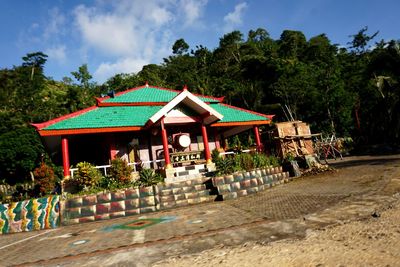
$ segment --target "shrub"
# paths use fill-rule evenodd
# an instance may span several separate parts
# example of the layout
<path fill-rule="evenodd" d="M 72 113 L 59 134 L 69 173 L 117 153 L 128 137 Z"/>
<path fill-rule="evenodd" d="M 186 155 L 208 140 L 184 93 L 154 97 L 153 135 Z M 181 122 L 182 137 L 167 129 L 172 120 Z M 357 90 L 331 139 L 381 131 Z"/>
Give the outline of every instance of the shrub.
<path fill-rule="evenodd" d="M 249 171 L 254 169 L 254 163 L 252 154 L 244 153 L 242 154 L 235 155 L 235 170 L 244 170 Z"/>
<path fill-rule="evenodd" d="M 157 184 L 161 182 L 163 182 L 164 178 L 158 173 L 156 173 L 153 169 L 149 169 L 143 168 L 139 173 L 139 178 L 136 183 L 138 186 L 145 187 Z"/>
<path fill-rule="evenodd" d="M 220 151 L 219 153 L 218 149 L 214 149 L 211 154 L 212 160 L 215 164 L 220 158 Z"/>
<path fill-rule="evenodd" d="M 94 168 L 94 166 L 87 162 L 81 162 L 77 164 L 77 166 L 78 170 L 76 172 L 73 179 L 76 183 L 80 190 L 87 190 L 90 188 L 97 186 L 101 179 L 102 179 L 102 175 L 98 169 Z"/>
<path fill-rule="evenodd" d="M 271 165 L 270 161 L 270 157 L 264 154 L 258 153 L 259 154 L 254 154 L 253 159 L 254 163 L 254 167 L 257 168 L 263 168 L 267 167 Z"/>
<path fill-rule="evenodd" d="M 36 168 L 33 173 L 35 181 L 35 187 L 40 195 L 45 195 L 51 193 L 55 187 L 56 179 L 53 168 L 52 168 L 43 162 L 42 162 L 39 167 Z"/>
<path fill-rule="evenodd" d="M 234 171 L 234 161 L 231 157 L 228 157 L 224 158 L 219 158 L 213 162 L 216 164 L 217 172 L 218 175 L 229 174 L 233 173 Z"/>
<path fill-rule="evenodd" d="M 269 158 L 270 164 L 271 165 L 274 167 L 276 167 L 280 165 L 281 165 L 280 159 L 274 156 L 270 156 Z"/>
<path fill-rule="evenodd" d="M 108 170 L 108 176 L 111 180 L 115 180 L 118 183 L 123 184 L 127 184 L 131 182 L 131 178 L 132 168 L 128 165 L 126 161 L 120 158 L 115 159 L 111 161 L 111 166 Z"/>

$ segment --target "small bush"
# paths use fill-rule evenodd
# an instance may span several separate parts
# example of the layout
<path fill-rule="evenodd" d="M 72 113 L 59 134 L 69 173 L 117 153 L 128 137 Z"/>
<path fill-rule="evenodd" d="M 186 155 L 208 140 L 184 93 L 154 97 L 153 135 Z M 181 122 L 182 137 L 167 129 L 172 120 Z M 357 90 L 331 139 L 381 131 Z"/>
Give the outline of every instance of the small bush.
<path fill-rule="evenodd" d="M 244 170 L 249 171 L 254 169 L 254 163 L 252 154 L 244 153 L 242 154 L 235 155 L 235 170 Z"/>
<path fill-rule="evenodd" d="M 218 159 L 215 163 L 216 164 L 217 172 L 218 175 L 225 174 L 230 174 L 234 172 L 234 160 L 230 157 L 225 157 L 227 158 L 222 158 Z"/>
<path fill-rule="evenodd" d="M 217 175 L 230 174 L 237 171 L 250 171 L 256 168 L 265 168 L 271 166 L 275 167 L 280 165 L 279 159 L 273 156 L 268 156 L 264 154 L 255 154 L 244 153 L 240 154 L 237 154 L 232 157 L 228 155 L 226 158 L 218 157 L 213 157 L 213 161 L 216 165 L 217 171 Z"/>
<path fill-rule="evenodd" d="M 149 169 L 143 168 L 139 173 L 139 178 L 136 182 L 137 185 L 143 187 L 145 187 L 157 184 L 164 181 L 164 179 L 160 174 L 155 172 L 153 169 Z"/>
<path fill-rule="evenodd" d="M 214 149 L 211 154 L 212 160 L 212 162 L 216 163 L 221 157 L 220 156 L 220 152 L 216 149 Z"/>
<path fill-rule="evenodd" d="M 86 191 L 91 188 L 97 186 L 102 178 L 102 176 L 99 170 L 95 168 L 94 167 L 93 165 L 87 162 L 81 162 L 77 164 L 77 166 L 78 170 L 76 172 L 73 179 L 76 183 L 80 190 L 84 190 Z"/>
<path fill-rule="evenodd" d="M 280 159 L 274 156 L 270 156 L 269 159 L 270 165 L 274 166 L 272 167 L 276 167 L 280 165 L 281 165 L 281 163 Z"/>
<path fill-rule="evenodd" d="M 108 170 L 108 178 L 117 182 L 117 183 L 124 184 L 128 184 L 131 182 L 131 178 L 132 168 L 128 165 L 126 161 L 120 158 L 115 159 L 111 161 L 111 166 Z"/>
<path fill-rule="evenodd" d="M 270 161 L 270 157 L 264 154 L 258 153 L 253 156 L 254 166 L 256 168 L 263 168 L 267 167 L 271 165 Z"/>
<path fill-rule="evenodd" d="M 33 173 L 35 181 L 35 189 L 37 189 L 38 193 L 38 194 L 42 196 L 53 192 L 56 182 L 56 176 L 55 176 L 53 168 L 52 168 L 45 163 L 43 161 L 40 166 L 35 169 Z"/>

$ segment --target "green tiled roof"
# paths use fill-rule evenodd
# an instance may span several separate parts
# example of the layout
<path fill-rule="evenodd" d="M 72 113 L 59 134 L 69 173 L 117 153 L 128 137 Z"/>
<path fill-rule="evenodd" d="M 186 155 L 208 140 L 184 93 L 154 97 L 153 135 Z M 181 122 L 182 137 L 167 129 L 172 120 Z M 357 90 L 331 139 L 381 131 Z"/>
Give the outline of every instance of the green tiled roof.
<path fill-rule="evenodd" d="M 144 126 L 150 117 L 162 108 L 162 106 L 114 106 L 112 107 L 100 107 L 72 118 L 66 119 L 44 128 L 44 130 L 78 129 L 87 128 L 96 128 L 117 127 Z"/>
<path fill-rule="evenodd" d="M 42 130 L 63 130 L 74 129 L 97 128 L 119 127 L 144 126 L 149 119 L 151 117 L 160 110 L 163 106 L 140 106 L 110 106 L 98 107 L 71 118 L 67 118 L 43 128 Z M 172 91 L 148 87 L 145 87 L 140 89 L 129 92 L 116 97 L 105 100 L 104 102 L 113 102 L 117 103 L 130 102 L 168 102 L 178 94 Z M 208 105 L 214 109 L 224 117 L 218 122 L 236 122 L 259 121 L 268 121 L 269 118 L 257 114 L 250 111 L 243 110 L 220 103 L 217 99 L 199 97 L 202 101 L 213 102 Z M 181 103 L 175 108 L 190 116 L 194 116 L 198 115 L 195 111 Z"/>
<path fill-rule="evenodd" d="M 210 106 L 218 112 L 223 115 L 223 118 L 218 122 L 241 122 L 252 121 L 269 120 L 269 119 L 265 117 L 251 112 L 238 109 L 221 104 L 210 104 Z"/>
<path fill-rule="evenodd" d="M 166 89 L 162 89 L 151 87 L 144 87 L 139 89 L 130 91 L 126 93 L 113 97 L 115 98 L 110 98 L 103 101 L 105 103 L 127 103 L 150 102 L 169 102 L 180 92 L 171 91 Z M 219 100 L 212 98 L 199 96 L 199 99 L 205 102 L 215 103 L 219 103 Z"/>

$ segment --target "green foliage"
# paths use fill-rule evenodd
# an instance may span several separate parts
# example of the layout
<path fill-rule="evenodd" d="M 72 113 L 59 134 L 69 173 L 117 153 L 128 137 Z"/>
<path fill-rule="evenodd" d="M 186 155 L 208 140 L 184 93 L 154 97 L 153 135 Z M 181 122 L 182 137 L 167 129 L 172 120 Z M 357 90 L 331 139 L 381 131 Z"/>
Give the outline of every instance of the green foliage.
<path fill-rule="evenodd" d="M 164 179 L 160 174 L 155 172 L 153 169 L 148 169 L 144 168 L 140 170 L 139 174 L 139 178 L 136 182 L 136 185 L 141 187 L 145 187 L 153 185 L 155 185 L 164 181 Z"/>
<path fill-rule="evenodd" d="M 230 174 L 234 172 L 235 170 L 235 162 L 233 158 L 231 157 L 227 157 L 223 158 L 220 158 L 214 161 L 215 165 L 216 163 L 217 175 L 221 175 Z"/>
<path fill-rule="evenodd" d="M 220 159 L 220 151 L 219 153 L 218 149 L 214 149 L 211 153 L 211 157 L 213 162 L 219 161 L 217 160 Z"/>
<path fill-rule="evenodd" d="M 112 179 L 121 184 L 126 184 L 130 183 L 132 179 L 131 178 L 132 168 L 128 165 L 126 161 L 120 158 L 115 159 L 111 161 L 111 166 L 108 170 L 108 174 L 107 172 L 109 178 Z"/>
<path fill-rule="evenodd" d="M 8 184 L 24 183 L 22 182 L 30 181 L 30 173 L 41 161 L 42 155 L 45 154 L 44 148 L 38 136 L 35 132 L 33 128 L 29 128 L 23 127 L 0 135 L 0 178 L 5 179 Z"/>
<path fill-rule="evenodd" d="M 79 81 L 83 88 L 88 89 L 89 89 L 90 83 L 91 78 L 92 80 L 92 76 L 89 72 L 87 64 L 83 64 L 83 65 L 79 67 L 78 71 L 74 72 L 71 72 L 71 73 L 77 81 Z"/>
<path fill-rule="evenodd" d="M 82 190 L 86 191 L 91 188 L 95 187 L 98 185 L 102 178 L 102 176 L 99 170 L 97 169 L 91 164 L 87 162 L 81 162 L 76 165 L 78 170 L 75 173 L 73 179 L 76 184 L 80 190 Z"/>
<path fill-rule="evenodd" d="M 35 181 L 35 186 L 38 190 L 40 194 L 42 196 L 53 192 L 56 182 L 56 177 L 53 169 L 49 166 L 46 163 L 42 162 L 39 167 L 36 168 L 33 172 L 34 177 Z"/>
<path fill-rule="evenodd" d="M 189 48 L 189 46 L 185 41 L 184 39 L 178 39 L 174 44 L 172 48 L 173 54 L 181 55 L 185 53 L 186 53 Z"/>
<path fill-rule="evenodd" d="M 264 168 L 272 166 L 276 167 L 280 165 L 279 159 L 273 156 L 268 156 L 264 154 L 258 153 L 254 154 L 248 153 L 244 153 L 240 154 L 237 154 L 233 156 L 221 157 L 213 158 L 213 161 L 216 165 L 217 171 L 217 175 L 221 175 L 230 174 L 237 171 L 249 171 L 253 170 L 257 168 Z"/>
<path fill-rule="evenodd" d="M 257 168 L 264 168 L 272 165 L 270 159 L 271 158 L 266 155 L 261 153 L 256 153 L 258 154 L 254 154 L 253 157 L 254 167 Z"/>
<path fill-rule="evenodd" d="M 269 159 L 271 166 L 276 167 L 280 165 L 281 165 L 281 160 L 278 158 L 274 156 L 270 156 Z"/>
<path fill-rule="evenodd" d="M 255 169 L 255 165 L 253 157 L 250 153 L 241 153 L 243 154 L 239 154 L 235 155 L 235 165 L 234 169 L 237 170 L 241 170 L 250 171 Z"/>

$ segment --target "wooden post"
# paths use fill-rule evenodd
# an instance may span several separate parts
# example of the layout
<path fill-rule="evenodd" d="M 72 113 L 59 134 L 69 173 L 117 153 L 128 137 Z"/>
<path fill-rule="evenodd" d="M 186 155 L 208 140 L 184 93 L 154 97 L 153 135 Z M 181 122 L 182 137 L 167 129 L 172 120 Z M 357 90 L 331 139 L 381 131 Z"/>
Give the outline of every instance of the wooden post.
<path fill-rule="evenodd" d="M 259 152 L 261 152 L 262 148 L 260 138 L 258 126 L 253 126 L 253 127 L 255 138 L 257 150 Z"/>
<path fill-rule="evenodd" d="M 207 131 L 206 126 L 203 124 L 201 125 L 202 135 L 204 147 L 205 158 L 207 163 L 208 164 L 212 163 L 210 149 L 209 150 L 209 145 Z"/>
<path fill-rule="evenodd" d="M 68 140 L 66 137 L 62 137 L 61 144 L 62 142 L 62 158 L 63 162 L 64 178 L 69 178 L 70 176 L 70 170 L 69 153 L 68 144 Z"/>

